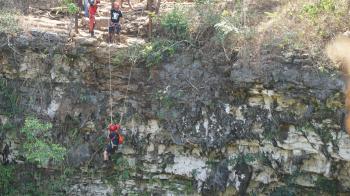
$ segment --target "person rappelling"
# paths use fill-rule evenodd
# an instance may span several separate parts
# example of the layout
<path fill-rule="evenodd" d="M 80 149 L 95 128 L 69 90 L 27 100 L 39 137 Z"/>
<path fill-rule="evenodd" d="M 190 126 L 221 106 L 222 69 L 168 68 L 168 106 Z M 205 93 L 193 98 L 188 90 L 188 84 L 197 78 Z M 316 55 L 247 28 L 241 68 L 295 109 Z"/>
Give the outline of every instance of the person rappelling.
<path fill-rule="evenodd" d="M 118 124 L 110 124 L 108 127 L 108 136 L 107 138 L 109 142 L 107 144 L 103 154 L 104 158 L 104 162 L 107 163 L 110 159 L 111 161 L 111 155 L 117 151 L 118 150 L 118 146 L 124 142 L 124 137 L 120 134 L 121 126 Z"/>

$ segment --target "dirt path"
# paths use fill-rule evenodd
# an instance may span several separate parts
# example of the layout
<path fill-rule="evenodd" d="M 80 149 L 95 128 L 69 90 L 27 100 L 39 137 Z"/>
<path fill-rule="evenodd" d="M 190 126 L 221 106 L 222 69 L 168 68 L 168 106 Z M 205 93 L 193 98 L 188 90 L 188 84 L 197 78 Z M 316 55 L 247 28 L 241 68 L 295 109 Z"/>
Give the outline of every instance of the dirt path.
<path fill-rule="evenodd" d="M 107 39 L 108 33 L 108 25 L 110 9 L 111 8 L 109 0 L 103 0 L 99 6 L 96 18 L 95 38 L 91 38 L 88 28 L 89 19 L 83 15 L 82 11 L 79 17 L 79 33 L 74 33 L 74 19 L 71 17 L 65 16 L 59 12 L 53 11 L 45 11 L 32 9 L 30 14 L 20 18 L 20 24 L 26 33 L 34 30 L 38 31 L 54 33 L 69 36 L 76 41 L 95 42 L 104 45 Z M 142 9 L 145 5 L 142 3 L 134 4 L 135 11 L 129 8 L 126 2 L 125 2 L 122 9 L 124 16 L 124 22 L 122 25 L 121 42 L 117 44 L 123 47 L 136 43 L 143 43 L 145 42 L 144 38 L 148 32 L 146 32 L 148 21 L 148 17 L 146 12 Z"/>

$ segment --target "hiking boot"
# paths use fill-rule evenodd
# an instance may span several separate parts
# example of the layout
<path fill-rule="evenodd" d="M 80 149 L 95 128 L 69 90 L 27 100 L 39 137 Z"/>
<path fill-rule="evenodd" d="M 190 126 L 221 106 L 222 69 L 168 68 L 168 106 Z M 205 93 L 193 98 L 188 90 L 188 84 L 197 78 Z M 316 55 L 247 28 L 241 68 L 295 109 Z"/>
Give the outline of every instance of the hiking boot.
<path fill-rule="evenodd" d="M 95 37 L 94 32 L 95 31 L 91 31 L 91 37 Z"/>

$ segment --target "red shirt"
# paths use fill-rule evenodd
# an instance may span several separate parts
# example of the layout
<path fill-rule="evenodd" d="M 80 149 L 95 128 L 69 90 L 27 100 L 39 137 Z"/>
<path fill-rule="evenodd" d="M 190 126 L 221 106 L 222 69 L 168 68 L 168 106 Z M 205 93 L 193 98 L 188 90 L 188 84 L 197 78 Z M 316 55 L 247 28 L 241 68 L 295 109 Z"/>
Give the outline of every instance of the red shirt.
<path fill-rule="evenodd" d="M 101 3 L 100 2 L 100 0 L 96 0 L 96 4 L 92 6 L 90 4 L 89 9 L 89 14 L 91 15 L 95 15 L 97 11 L 97 4 Z"/>
<path fill-rule="evenodd" d="M 97 11 L 97 5 L 92 5 L 94 6 L 89 6 L 89 14 L 91 15 L 95 15 Z"/>

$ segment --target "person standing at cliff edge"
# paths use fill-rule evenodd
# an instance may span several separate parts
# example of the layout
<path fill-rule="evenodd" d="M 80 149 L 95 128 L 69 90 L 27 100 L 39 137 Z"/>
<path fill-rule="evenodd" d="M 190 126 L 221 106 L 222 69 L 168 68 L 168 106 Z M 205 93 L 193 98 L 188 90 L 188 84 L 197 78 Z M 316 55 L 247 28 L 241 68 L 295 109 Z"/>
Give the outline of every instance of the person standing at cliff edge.
<path fill-rule="evenodd" d="M 88 0 L 89 2 L 89 32 L 91 35 L 91 37 L 94 37 L 95 18 L 95 16 L 97 12 L 97 4 L 101 3 L 100 2 L 100 0 Z"/>
<path fill-rule="evenodd" d="M 109 40 L 108 38 L 109 43 L 111 43 L 115 40 L 114 39 L 116 33 L 118 36 L 118 41 L 120 41 L 120 37 L 119 36 L 121 29 L 120 20 L 123 16 L 123 15 L 119 8 L 119 3 L 116 1 L 115 1 L 111 10 L 111 15 L 109 23 Z"/>
<path fill-rule="evenodd" d="M 89 5 L 88 7 L 89 3 L 88 0 L 83 0 L 84 14 L 85 17 L 89 17 L 89 11 L 88 9 Z"/>

